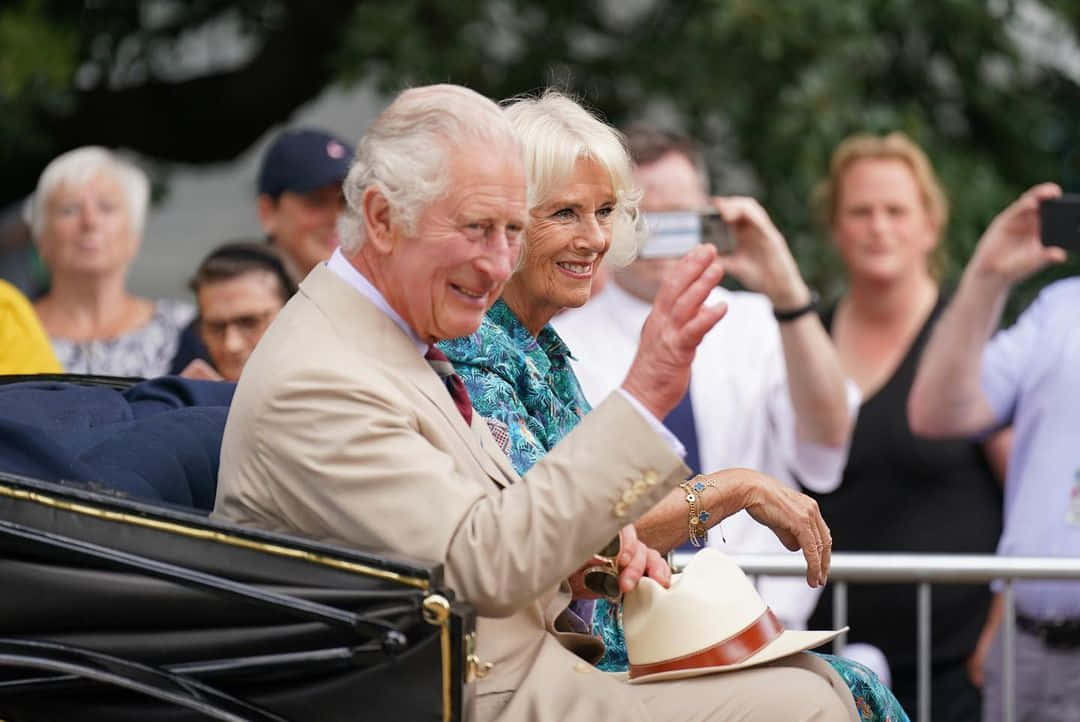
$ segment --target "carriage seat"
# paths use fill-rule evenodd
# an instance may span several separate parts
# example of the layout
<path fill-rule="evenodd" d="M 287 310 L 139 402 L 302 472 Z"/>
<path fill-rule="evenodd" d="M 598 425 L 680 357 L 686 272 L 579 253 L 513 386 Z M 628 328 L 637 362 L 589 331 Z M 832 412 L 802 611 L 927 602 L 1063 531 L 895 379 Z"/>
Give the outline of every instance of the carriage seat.
<path fill-rule="evenodd" d="M 143 381 L 128 388 L 53 380 L 0 384 L 0 470 L 54 482 L 73 481 L 145 501 L 170 503 L 209 512 L 214 503 L 221 442 L 229 404 L 236 386 L 232 383 L 191 380 L 170 376 Z"/>

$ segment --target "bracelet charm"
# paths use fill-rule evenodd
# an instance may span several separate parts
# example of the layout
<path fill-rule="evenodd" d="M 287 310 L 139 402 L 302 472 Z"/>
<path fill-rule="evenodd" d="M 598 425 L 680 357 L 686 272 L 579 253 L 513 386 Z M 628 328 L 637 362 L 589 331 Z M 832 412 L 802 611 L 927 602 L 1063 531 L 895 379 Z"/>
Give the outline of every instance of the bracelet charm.
<path fill-rule="evenodd" d="M 708 488 L 720 489 L 717 484 L 704 476 L 699 475 L 693 479 L 679 484 L 686 494 L 685 498 L 688 504 L 688 534 L 689 540 L 694 547 L 703 547 L 703 542 L 707 542 L 708 532 L 708 527 L 707 523 L 711 517 L 710 513 L 702 507 L 700 503 L 704 492 Z"/>

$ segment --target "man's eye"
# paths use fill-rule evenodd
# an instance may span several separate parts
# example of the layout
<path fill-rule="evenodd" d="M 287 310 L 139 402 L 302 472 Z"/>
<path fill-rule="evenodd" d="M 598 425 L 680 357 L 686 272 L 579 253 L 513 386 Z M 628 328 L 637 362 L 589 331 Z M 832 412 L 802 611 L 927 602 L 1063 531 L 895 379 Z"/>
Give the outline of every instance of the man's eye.
<path fill-rule="evenodd" d="M 237 318 L 234 322 L 241 331 L 251 331 L 258 327 L 260 320 L 257 316 L 245 316 Z"/>

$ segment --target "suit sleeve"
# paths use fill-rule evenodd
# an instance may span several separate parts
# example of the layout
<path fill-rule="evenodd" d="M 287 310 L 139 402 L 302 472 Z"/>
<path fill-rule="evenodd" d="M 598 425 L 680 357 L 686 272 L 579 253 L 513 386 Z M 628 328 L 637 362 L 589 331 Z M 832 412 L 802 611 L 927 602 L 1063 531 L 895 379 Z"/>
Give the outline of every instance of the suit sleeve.
<path fill-rule="evenodd" d="M 343 372 L 324 372 L 278 383 L 252 416 L 255 452 L 246 454 L 244 476 L 266 483 L 277 514 L 302 530 L 319 530 L 326 538 L 445 563 L 448 583 L 483 616 L 508 616 L 557 585 L 622 528 L 655 503 L 687 474 L 682 462 L 623 398 L 613 396 L 591 413 L 519 482 L 501 490 L 474 465 L 460 461 L 461 454 L 451 446 L 454 431 L 442 416 L 412 414 L 402 410 L 402 399 L 377 382 L 359 385 Z"/>

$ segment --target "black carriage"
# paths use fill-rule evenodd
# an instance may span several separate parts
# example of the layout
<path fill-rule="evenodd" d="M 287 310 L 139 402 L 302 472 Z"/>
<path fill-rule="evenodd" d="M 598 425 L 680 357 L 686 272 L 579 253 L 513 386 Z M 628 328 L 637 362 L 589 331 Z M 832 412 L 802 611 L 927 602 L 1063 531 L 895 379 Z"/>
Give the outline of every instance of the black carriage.
<path fill-rule="evenodd" d="M 204 510 L 133 498 L 100 481 L 51 481 L 0 471 L 0 720 L 128 720 L 141 722 L 195 720 L 469 720 L 475 643 L 473 611 L 445 587 L 440 565 L 245 528 L 208 518 Z M 131 383 L 120 380 L 53 377 L 52 381 L 88 383 L 122 390 Z"/>

